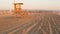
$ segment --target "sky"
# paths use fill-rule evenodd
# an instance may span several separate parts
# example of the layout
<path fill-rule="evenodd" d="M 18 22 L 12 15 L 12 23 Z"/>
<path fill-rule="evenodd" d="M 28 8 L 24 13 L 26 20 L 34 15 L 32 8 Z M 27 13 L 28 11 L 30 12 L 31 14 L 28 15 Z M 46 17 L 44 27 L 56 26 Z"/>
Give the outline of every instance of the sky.
<path fill-rule="evenodd" d="M 23 9 L 29 9 L 36 10 L 34 9 L 39 10 L 60 10 L 60 0 L 15 0 L 15 2 L 22 2 L 23 3 L 22 8 Z M 14 0 L 0 0 L 0 10 L 5 9 L 13 9 L 13 6 Z"/>

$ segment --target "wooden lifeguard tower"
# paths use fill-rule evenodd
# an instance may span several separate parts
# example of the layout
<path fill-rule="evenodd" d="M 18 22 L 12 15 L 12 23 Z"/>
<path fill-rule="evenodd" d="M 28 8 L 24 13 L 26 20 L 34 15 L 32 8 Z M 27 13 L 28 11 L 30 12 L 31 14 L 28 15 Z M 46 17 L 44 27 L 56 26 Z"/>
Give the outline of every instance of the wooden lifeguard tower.
<path fill-rule="evenodd" d="M 15 3 L 15 0 L 14 1 L 14 13 L 20 13 L 22 10 L 21 5 L 23 5 L 23 3 L 17 3 L 19 2 Z"/>
<path fill-rule="evenodd" d="M 20 13 L 22 11 L 21 6 L 22 5 L 24 4 L 22 3 L 14 3 L 14 13 Z"/>
<path fill-rule="evenodd" d="M 24 4 L 22 3 L 17 3 L 19 2 L 15 3 L 15 0 L 14 1 L 14 13 L 16 16 L 16 18 L 19 14 L 21 18 L 22 17 L 27 17 L 28 12 L 27 14 L 27 12 L 23 12 L 21 6 L 22 5 Z"/>

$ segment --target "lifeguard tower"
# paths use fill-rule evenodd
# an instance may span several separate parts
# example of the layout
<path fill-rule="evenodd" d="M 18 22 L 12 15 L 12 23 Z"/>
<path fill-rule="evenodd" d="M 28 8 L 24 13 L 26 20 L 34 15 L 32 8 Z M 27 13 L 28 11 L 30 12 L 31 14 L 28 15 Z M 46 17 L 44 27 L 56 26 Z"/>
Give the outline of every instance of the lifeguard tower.
<path fill-rule="evenodd" d="M 20 13 L 22 11 L 21 6 L 22 5 L 24 4 L 22 3 L 14 3 L 14 13 Z"/>
<path fill-rule="evenodd" d="M 15 0 L 14 1 L 14 13 L 16 16 L 17 17 L 18 16 L 26 18 L 28 14 L 27 12 L 23 12 L 21 6 L 22 5 L 24 4 L 22 3 L 17 3 L 19 2 L 15 3 Z"/>
<path fill-rule="evenodd" d="M 15 0 L 14 1 L 14 13 L 20 13 L 22 10 L 21 5 L 23 5 L 23 3 L 17 3 L 19 2 L 15 3 Z"/>

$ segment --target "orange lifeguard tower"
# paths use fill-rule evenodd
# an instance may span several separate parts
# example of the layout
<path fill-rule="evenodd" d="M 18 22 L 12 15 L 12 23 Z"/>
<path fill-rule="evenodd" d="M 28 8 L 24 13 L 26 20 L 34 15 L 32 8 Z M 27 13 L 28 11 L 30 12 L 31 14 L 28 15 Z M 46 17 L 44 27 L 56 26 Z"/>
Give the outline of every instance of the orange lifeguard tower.
<path fill-rule="evenodd" d="M 21 5 L 23 5 L 23 3 L 14 3 L 14 13 L 19 13 L 23 10 L 21 10 Z"/>

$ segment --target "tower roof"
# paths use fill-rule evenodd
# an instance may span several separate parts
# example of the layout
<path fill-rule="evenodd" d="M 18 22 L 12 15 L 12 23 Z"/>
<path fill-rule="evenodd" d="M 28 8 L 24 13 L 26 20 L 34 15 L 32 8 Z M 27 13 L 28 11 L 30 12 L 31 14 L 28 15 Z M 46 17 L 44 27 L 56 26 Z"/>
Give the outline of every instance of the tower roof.
<path fill-rule="evenodd" d="M 23 5 L 23 3 L 13 3 L 15 4 L 19 4 Z"/>

